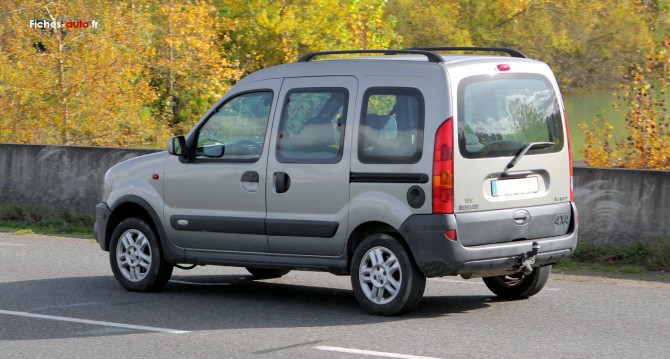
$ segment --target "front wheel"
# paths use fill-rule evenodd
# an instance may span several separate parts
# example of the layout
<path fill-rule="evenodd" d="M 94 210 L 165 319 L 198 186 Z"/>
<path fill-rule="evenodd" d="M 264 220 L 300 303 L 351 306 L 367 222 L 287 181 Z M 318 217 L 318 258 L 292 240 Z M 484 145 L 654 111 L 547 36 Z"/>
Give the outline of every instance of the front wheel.
<path fill-rule="evenodd" d="M 351 280 L 354 293 L 359 304 L 372 314 L 390 316 L 404 313 L 415 307 L 422 297 L 425 288 L 426 278 L 418 269 L 403 246 L 394 238 L 387 235 L 378 234 L 367 237 L 354 251 L 351 268 Z"/>
<path fill-rule="evenodd" d="M 552 265 L 536 268 L 530 275 L 525 275 L 521 273 L 517 273 L 513 275 L 490 277 L 483 278 L 483 281 L 490 290 L 499 297 L 505 299 L 522 299 L 527 298 L 536 294 L 545 286 L 551 271 Z"/>
<path fill-rule="evenodd" d="M 150 225 L 138 218 L 127 218 L 117 225 L 112 235 L 109 252 L 110 262 L 114 276 L 123 287 L 130 291 L 155 291 L 160 289 L 168 282 L 174 267 L 163 259 L 157 237 Z"/>

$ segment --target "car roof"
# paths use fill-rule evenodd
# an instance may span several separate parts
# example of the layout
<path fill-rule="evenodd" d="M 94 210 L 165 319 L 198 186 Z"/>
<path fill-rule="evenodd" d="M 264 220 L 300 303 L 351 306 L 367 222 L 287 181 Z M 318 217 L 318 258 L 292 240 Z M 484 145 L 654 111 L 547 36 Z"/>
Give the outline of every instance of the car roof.
<path fill-rule="evenodd" d="M 530 59 L 505 56 L 462 54 L 436 54 L 439 58 L 439 62 L 431 61 L 422 55 L 412 54 L 398 54 L 396 55 L 366 56 L 327 58 L 319 60 L 312 60 L 279 65 L 259 70 L 245 77 L 240 82 L 256 81 L 275 78 L 325 76 L 403 75 L 410 76 L 429 76 L 438 72 L 442 72 L 446 69 L 479 64 L 494 64 L 505 63 L 510 64 L 521 63 L 526 67 L 531 64 L 538 64 L 547 65 L 539 61 Z"/>

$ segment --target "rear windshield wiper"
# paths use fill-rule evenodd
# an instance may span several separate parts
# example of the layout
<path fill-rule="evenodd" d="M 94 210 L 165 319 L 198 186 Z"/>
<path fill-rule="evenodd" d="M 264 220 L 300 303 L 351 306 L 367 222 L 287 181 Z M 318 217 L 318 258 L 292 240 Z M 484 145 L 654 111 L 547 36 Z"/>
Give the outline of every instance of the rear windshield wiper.
<path fill-rule="evenodd" d="M 503 172 L 504 173 L 516 165 L 525 154 L 530 150 L 534 148 L 541 149 L 549 147 L 555 145 L 555 142 L 531 142 L 526 144 L 508 164 Z"/>

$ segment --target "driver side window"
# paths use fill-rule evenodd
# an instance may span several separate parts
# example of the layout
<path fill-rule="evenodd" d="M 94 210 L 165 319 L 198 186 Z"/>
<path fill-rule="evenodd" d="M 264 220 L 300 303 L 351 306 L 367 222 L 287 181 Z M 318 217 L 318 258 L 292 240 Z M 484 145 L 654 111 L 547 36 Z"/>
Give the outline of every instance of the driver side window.
<path fill-rule="evenodd" d="M 233 98 L 223 104 L 207 121 L 199 130 L 197 144 L 196 158 L 200 159 L 207 158 L 215 158 L 234 161 L 255 162 L 261 157 L 273 96 L 272 91 L 262 91 L 260 92 L 246 93 Z"/>

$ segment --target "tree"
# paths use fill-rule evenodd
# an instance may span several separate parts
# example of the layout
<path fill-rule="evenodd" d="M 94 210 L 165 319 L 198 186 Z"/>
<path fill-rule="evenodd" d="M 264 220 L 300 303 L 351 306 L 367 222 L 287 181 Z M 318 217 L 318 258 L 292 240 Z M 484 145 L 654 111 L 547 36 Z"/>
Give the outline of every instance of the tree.
<path fill-rule="evenodd" d="M 590 89 L 612 86 L 626 70 L 625 64 L 635 61 L 638 55 L 635 50 L 654 36 L 664 36 L 670 23 L 670 7 L 663 2 L 635 0 L 621 1 L 597 0 L 593 1 L 573 0 L 498 0 L 490 1 L 468 0 L 389 0 L 387 14 L 398 19 L 397 33 L 404 39 L 404 45 L 409 47 L 424 46 L 460 46 L 509 47 L 521 50 L 531 57 L 547 62 L 554 70 L 563 88 Z"/>
<path fill-rule="evenodd" d="M 469 26 L 463 22 L 466 15 L 464 9 L 458 1 L 448 0 L 438 0 L 434 1 L 426 0 L 389 0 L 388 5 L 387 17 L 397 19 L 396 31 L 401 36 L 406 47 L 433 47 L 456 46 L 473 46 Z"/>
<path fill-rule="evenodd" d="M 385 16 L 386 1 L 382 0 L 323 0 L 318 2 L 303 0 L 288 1 L 284 0 L 271 2 L 264 0 L 222 0 L 225 35 L 232 40 L 227 45 L 232 60 L 239 63 L 245 74 L 270 66 L 295 61 L 300 55 L 311 51 L 345 49 L 376 49 L 396 46 L 401 41 L 394 31 L 396 18 Z"/>
<path fill-rule="evenodd" d="M 149 66 L 153 85 L 158 93 L 158 100 L 154 105 L 154 115 L 168 125 L 174 133 L 183 133 L 189 130 L 205 111 L 228 90 L 241 74 L 235 60 L 230 60 L 225 51 L 225 46 L 229 41 L 228 36 L 221 36 L 223 30 L 218 11 L 211 1 L 201 0 L 180 1 L 170 0 L 164 1 L 150 0 L 145 3 L 151 16 L 146 25 L 151 38 L 151 48 L 152 60 Z"/>
<path fill-rule="evenodd" d="M 613 127 L 599 116 L 594 119 L 591 127 L 584 123 L 580 124 L 580 128 L 586 133 L 586 141 L 584 151 L 585 164 L 590 166 L 659 169 L 664 170 L 670 169 L 670 117 L 667 110 L 668 100 L 668 87 L 670 79 L 670 41 L 665 40 L 659 48 L 653 47 L 644 54 L 644 62 L 629 65 L 629 74 L 623 79 L 616 94 L 617 98 L 613 105 L 618 111 L 622 111 L 626 124 L 627 134 L 625 138 L 615 138 L 612 133 Z"/>
<path fill-rule="evenodd" d="M 3 141 L 25 143 L 143 146 L 165 136 L 164 128 L 150 117 L 144 104 L 155 96 L 143 71 L 142 61 L 147 59 L 147 43 L 136 37 L 130 36 L 134 31 L 131 25 L 144 23 L 142 16 L 131 8 L 119 5 L 111 6 L 106 2 L 74 0 L 65 2 L 13 1 L 0 4 L 0 47 L 0 106 L 3 110 L 0 120 L 0 135 Z M 45 28 L 31 27 L 31 20 L 50 24 Z M 69 27 L 73 22 L 82 25 L 82 21 L 88 23 L 88 27 Z M 92 27 L 93 19 L 100 25 L 97 29 Z"/>

